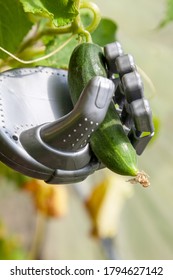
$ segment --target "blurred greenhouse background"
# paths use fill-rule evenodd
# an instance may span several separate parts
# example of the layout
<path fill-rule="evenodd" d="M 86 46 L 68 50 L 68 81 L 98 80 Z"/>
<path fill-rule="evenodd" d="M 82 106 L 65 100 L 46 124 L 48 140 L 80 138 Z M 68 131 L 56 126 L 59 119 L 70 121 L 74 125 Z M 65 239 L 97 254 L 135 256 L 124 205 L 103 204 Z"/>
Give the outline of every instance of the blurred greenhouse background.
<path fill-rule="evenodd" d="M 96 0 L 103 16 L 112 19 L 118 23 L 118 39 L 121 43 L 125 52 L 132 54 L 137 65 L 145 71 L 152 81 L 157 93 L 152 92 L 150 87 L 145 80 L 145 93 L 148 98 L 154 114 L 159 120 L 159 131 L 157 136 L 138 160 L 140 169 L 145 171 L 150 177 L 151 186 L 147 189 L 128 183 L 126 177 L 119 176 L 105 170 L 97 172 L 85 181 L 76 185 L 60 186 L 59 193 L 54 197 L 59 209 L 48 209 L 52 214 L 47 218 L 36 212 L 31 190 L 33 186 L 26 184 L 25 191 L 15 187 L 15 180 L 8 181 L 4 176 L 0 180 L 0 227 L 0 258 L 27 258 L 26 252 L 31 251 L 31 257 L 45 259 L 104 259 L 108 258 L 129 259 L 173 259 L 173 171 L 173 134 L 172 130 L 173 108 L 173 22 L 160 29 L 158 27 L 165 15 L 167 7 L 167 0 L 110 0 L 106 2 L 102 0 Z M 99 185 L 102 189 L 108 184 L 110 188 L 99 209 L 99 213 L 93 212 L 88 200 L 95 185 L 95 191 Z M 41 200 L 36 193 L 36 203 L 44 207 Z M 16 252 L 9 257 L 8 251 Z M 2 241 L 5 235 L 7 241 Z M 38 188 L 38 193 L 42 189 Z M 50 193 L 55 191 L 50 189 Z M 50 204 L 52 198 L 50 194 Z"/>

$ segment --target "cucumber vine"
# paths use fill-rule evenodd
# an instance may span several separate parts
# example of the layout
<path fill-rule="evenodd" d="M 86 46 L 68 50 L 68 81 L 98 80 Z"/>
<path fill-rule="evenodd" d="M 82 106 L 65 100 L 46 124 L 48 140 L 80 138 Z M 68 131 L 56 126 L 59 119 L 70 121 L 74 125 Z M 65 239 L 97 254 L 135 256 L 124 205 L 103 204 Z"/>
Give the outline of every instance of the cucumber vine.
<path fill-rule="evenodd" d="M 75 3 L 78 10 L 78 14 L 71 23 L 64 26 L 56 27 L 45 27 L 39 31 L 39 23 L 36 24 L 35 28 L 35 32 L 31 32 L 32 35 L 27 37 L 20 45 L 16 54 L 13 54 L 4 48 L 0 46 L 0 50 L 8 55 L 7 59 L 3 60 L 0 60 L 0 68 L 6 67 L 14 64 L 14 61 L 18 61 L 21 64 L 29 64 L 36 63 L 40 61 L 48 58 L 59 52 L 62 49 L 77 35 L 78 41 L 81 42 L 81 41 L 92 42 L 91 33 L 96 29 L 101 19 L 100 11 L 98 7 L 95 3 L 89 2 L 83 2 L 79 0 L 76 0 Z M 51 52 L 47 54 L 37 58 L 30 60 L 21 59 L 23 56 L 27 58 L 29 54 L 33 56 L 38 54 L 38 50 L 35 52 L 34 48 L 32 48 L 37 42 L 45 36 L 57 36 L 64 34 L 70 34 L 68 38 L 57 48 Z M 82 22 L 80 12 L 83 8 L 91 11 L 93 15 L 92 21 L 89 25 L 85 27 Z M 40 49 L 41 55 L 45 52 L 44 48 Z M 30 50 L 27 55 L 27 50 Z M 32 52 L 33 49 L 33 54 Z"/>

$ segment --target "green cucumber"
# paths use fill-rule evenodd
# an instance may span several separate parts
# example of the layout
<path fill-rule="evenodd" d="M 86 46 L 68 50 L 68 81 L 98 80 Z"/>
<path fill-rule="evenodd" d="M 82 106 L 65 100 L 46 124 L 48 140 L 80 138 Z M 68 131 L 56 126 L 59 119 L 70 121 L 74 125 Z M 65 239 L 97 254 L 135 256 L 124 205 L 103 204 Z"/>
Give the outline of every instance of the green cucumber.
<path fill-rule="evenodd" d="M 91 135 L 90 141 L 91 147 L 94 153 L 99 160 L 108 168 L 114 172 L 122 175 L 135 176 L 138 174 L 137 163 L 137 159 L 136 152 L 125 133 L 120 120 L 117 112 L 112 101 L 111 103 L 104 120 L 99 126 L 97 130 Z M 107 77 L 105 58 L 103 54 L 102 49 L 100 46 L 90 43 L 82 43 L 75 48 L 71 56 L 69 64 L 68 79 L 69 87 L 72 100 L 73 104 L 75 104 L 79 98 L 80 94 L 91 78 L 95 76 L 100 76 Z"/>

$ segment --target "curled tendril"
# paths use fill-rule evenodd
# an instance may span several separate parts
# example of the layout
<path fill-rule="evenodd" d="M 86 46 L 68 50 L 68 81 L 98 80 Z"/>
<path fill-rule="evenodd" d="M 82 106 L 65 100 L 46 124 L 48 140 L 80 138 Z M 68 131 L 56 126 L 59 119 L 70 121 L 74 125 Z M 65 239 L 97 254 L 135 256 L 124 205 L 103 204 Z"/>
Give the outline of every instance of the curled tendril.
<path fill-rule="evenodd" d="M 93 19 L 91 23 L 86 28 L 85 26 L 85 30 L 86 30 L 90 33 L 92 33 L 98 26 L 100 22 L 101 18 L 101 16 L 100 11 L 98 7 L 95 3 L 89 2 L 82 2 L 80 5 L 80 9 L 88 9 L 92 11 L 93 15 Z"/>

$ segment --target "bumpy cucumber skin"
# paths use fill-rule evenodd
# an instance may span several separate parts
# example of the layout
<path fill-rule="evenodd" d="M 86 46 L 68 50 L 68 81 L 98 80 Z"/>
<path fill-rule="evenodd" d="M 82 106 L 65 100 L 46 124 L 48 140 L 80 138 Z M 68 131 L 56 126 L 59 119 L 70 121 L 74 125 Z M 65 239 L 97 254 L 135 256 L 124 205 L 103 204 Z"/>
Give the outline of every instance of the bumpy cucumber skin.
<path fill-rule="evenodd" d="M 108 168 L 117 174 L 131 176 L 136 176 L 138 171 L 137 166 L 137 160 L 136 153 L 124 131 L 119 118 L 118 114 L 115 109 L 113 102 L 112 102 L 107 112 L 106 116 L 104 120 L 99 126 L 97 130 L 93 133 L 90 139 L 91 147 L 94 153 L 101 162 Z M 95 76 L 99 76 L 108 77 L 105 68 L 105 59 L 101 47 L 97 45 L 90 43 L 82 43 L 75 48 L 70 59 L 68 73 L 68 80 L 71 97 L 74 105 L 76 103 L 82 91 L 89 81 L 89 80 Z"/>
<path fill-rule="evenodd" d="M 77 101 L 82 91 L 92 77 L 97 76 L 101 76 L 106 77 L 107 75 L 105 68 L 105 59 L 101 48 L 97 45 L 89 43 L 85 43 L 78 45 L 74 50 L 70 59 L 68 73 L 68 80 L 70 88 L 71 93 L 71 97 L 74 105 Z"/>

